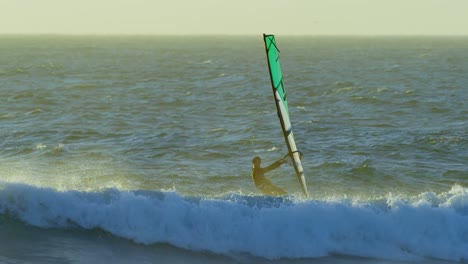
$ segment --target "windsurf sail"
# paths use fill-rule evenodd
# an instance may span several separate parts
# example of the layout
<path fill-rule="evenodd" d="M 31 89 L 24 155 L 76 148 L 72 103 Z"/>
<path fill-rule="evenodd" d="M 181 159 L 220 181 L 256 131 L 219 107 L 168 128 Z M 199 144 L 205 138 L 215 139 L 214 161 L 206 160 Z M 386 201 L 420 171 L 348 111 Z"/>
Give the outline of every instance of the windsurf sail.
<path fill-rule="evenodd" d="M 274 35 L 270 35 L 264 34 L 264 39 L 267 58 L 269 70 L 273 93 L 278 115 L 282 129 L 284 138 L 288 148 L 288 156 L 290 157 L 295 170 L 296 175 L 305 196 L 308 197 L 308 193 L 301 160 L 301 154 L 298 150 L 294 138 L 289 113 L 288 104 L 286 98 L 286 92 L 284 87 L 279 55 L 279 50 Z"/>

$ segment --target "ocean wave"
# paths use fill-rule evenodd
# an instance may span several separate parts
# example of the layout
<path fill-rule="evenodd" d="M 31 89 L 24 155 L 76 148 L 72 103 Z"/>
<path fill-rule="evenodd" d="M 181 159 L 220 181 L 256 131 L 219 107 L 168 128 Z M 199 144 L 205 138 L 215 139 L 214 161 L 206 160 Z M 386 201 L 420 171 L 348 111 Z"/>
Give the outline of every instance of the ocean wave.
<path fill-rule="evenodd" d="M 184 197 L 173 191 L 125 191 L 114 189 L 107 189 L 101 192 L 61 191 L 22 184 L 0 182 L 0 214 L 23 221 L 27 224 L 43 228 L 67 228 L 102 229 L 116 236 L 126 238 L 142 244 L 166 243 L 189 250 L 206 251 L 222 254 L 245 253 L 269 259 L 286 258 L 313 258 L 336 254 L 387 259 L 410 260 L 431 258 L 454 261 L 468 261 L 468 189 L 458 186 L 445 193 L 423 193 L 414 197 L 395 196 L 390 194 L 383 198 L 372 200 L 358 200 L 347 198 L 326 198 L 319 200 L 299 200 L 292 197 L 267 197 L 232 194 L 221 197 Z"/>

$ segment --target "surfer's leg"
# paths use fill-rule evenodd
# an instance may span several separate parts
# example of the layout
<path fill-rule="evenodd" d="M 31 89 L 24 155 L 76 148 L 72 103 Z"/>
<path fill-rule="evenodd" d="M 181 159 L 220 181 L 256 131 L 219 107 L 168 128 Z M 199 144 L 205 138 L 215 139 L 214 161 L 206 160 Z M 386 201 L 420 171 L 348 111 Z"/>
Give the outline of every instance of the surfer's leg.
<path fill-rule="evenodd" d="M 274 187 L 274 191 L 276 195 L 287 195 L 287 192 L 283 190 L 283 189 L 276 186 L 272 186 Z"/>

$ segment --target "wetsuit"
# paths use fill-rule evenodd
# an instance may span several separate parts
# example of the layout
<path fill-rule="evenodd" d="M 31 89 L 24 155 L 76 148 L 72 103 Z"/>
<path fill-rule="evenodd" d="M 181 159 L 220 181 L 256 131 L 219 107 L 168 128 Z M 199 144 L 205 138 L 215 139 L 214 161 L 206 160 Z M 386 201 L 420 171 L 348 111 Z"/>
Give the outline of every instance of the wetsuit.
<path fill-rule="evenodd" d="M 264 168 L 252 168 L 252 170 L 251 175 L 256 187 L 264 194 L 267 195 L 284 195 L 288 193 L 284 191 L 284 190 L 272 184 L 269 180 L 265 178 L 265 173 L 274 169 L 278 168 L 282 163 L 281 161 L 277 161 L 272 164 Z"/>

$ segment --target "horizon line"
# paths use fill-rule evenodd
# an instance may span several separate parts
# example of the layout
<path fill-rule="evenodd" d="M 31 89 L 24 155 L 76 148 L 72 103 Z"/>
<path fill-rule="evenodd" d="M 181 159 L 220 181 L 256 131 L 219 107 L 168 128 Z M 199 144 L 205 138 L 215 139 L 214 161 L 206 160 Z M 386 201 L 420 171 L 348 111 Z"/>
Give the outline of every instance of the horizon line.
<path fill-rule="evenodd" d="M 55 32 L 47 33 L 44 32 L 36 33 L 31 32 L 27 33 L 23 32 L 13 33 L 9 32 L 1 33 L 0 31 L 0 36 L 72 36 L 103 37 L 251 37 L 260 36 L 264 34 L 271 34 L 279 36 L 292 37 L 468 37 L 468 34 L 293 34 L 271 33 L 261 32 L 263 33 L 228 34 L 218 33 L 199 33 L 177 34 L 146 33 L 53 33 Z"/>

